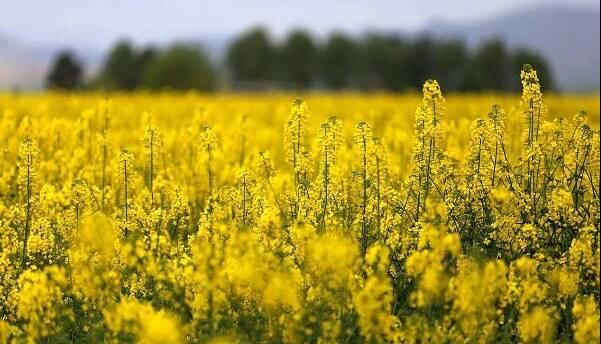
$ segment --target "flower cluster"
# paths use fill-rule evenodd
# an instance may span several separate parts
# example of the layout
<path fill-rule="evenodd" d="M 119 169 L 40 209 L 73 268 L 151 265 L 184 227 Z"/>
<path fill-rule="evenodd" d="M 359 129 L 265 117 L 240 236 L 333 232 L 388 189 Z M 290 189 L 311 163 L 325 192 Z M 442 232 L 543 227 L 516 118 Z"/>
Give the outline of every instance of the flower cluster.
<path fill-rule="evenodd" d="M 599 96 L 543 96 L 535 69 L 525 65 L 521 73 L 523 97 L 502 95 L 444 95 L 437 81 L 426 80 L 421 97 L 409 95 L 310 94 L 290 104 L 291 95 L 112 94 L 109 102 L 100 94 L 0 94 L 0 342 L 181 343 L 185 342 L 388 343 L 599 342 L 600 233 Z M 562 118 L 584 104 L 593 112 Z"/>

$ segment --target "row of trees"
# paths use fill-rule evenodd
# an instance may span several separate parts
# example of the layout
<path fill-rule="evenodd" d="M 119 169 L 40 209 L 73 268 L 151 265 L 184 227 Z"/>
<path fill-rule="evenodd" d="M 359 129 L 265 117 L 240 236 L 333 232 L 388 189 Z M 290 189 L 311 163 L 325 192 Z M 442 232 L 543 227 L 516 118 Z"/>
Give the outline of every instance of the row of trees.
<path fill-rule="evenodd" d="M 138 88 L 153 89 L 191 89 L 212 90 L 216 88 L 218 80 L 218 73 L 206 53 L 199 47 L 183 44 L 176 44 L 162 51 L 158 51 L 153 48 L 137 49 L 126 41 L 121 41 L 112 49 L 107 58 L 96 82 L 95 86 L 105 89 L 117 89 L 130 90 Z"/>
<path fill-rule="evenodd" d="M 98 75 L 87 87 L 117 90 L 148 89 L 189 89 L 212 90 L 223 84 L 235 89 L 246 89 L 253 90 L 270 88 L 289 89 L 317 88 L 339 90 L 347 89 L 403 91 L 421 85 L 427 78 L 436 78 L 446 89 L 461 91 L 483 90 L 514 91 L 519 82 L 515 78 L 516 72 L 525 62 L 535 65 L 539 71 L 546 88 L 553 88 L 551 73 L 544 59 L 535 53 L 524 49 L 509 50 L 501 40 L 491 40 L 483 43 L 475 49 L 468 49 L 461 40 L 438 40 L 425 36 L 411 39 L 396 35 L 374 33 L 359 37 L 353 37 L 340 33 L 333 33 L 323 41 L 318 41 L 306 31 L 300 30 L 292 31 L 281 41 L 276 43 L 264 28 L 254 28 L 238 36 L 228 47 L 221 68 L 211 62 L 206 52 L 200 46 L 179 44 L 160 50 L 153 48 L 137 48 L 127 41 L 118 42 L 108 54 Z M 81 88 L 83 69 L 71 53 L 63 53 L 57 59 L 48 77 L 48 86 L 58 88 Z"/>
<path fill-rule="evenodd" d="M 358 39 L 341 33 L 333 33 L 323 42 L 319 42 L 306 31 L 300 30 L 291 32 L 282 43 L 276 44 L 264 28 L 254 28 L 238 37 L 229 47 L 226 58 L 226 64 L 231 74 L 233 85 L 239 87 L 275 84 L 279 86 L 301 88 L 317 87 L 332 89 L 384 89 L 398 91 L 414 88 L 430 78 L 435 78 L 448 90 L 490 90 L 515 91 L 519 84 L 516 75 L 522 65 L 528 63 L 536 66 L 542 76 L 546 88 L 552 88 L 551 73 L 546 61 L 536 53 L 525 49 L 509 50 L 501 40 L 495 39 L 484 42 L 475 49 L 469 49 L 461 40 L 438 40 L 425 36 L 410 39 L 394 34 L 372 33 Z"/>
<path fill-rule="evenodd" d="M 47 79 L 48 87 L 61 89 L 90 88 L 113 90 L 154 89 L 189 89 L 212 90 L 217 87 L 218 75 L 207 55 L 201 48 L 191 45 L 178 44 L 161 51 L 152 48 L 136 49 L 128 41 L 121 41 L 115 45 L 108 54 L 98 75 L 90 83 L 83 85 L 83 66 L 72 53 L 67 51 L 60 53 L 56 59 Z"/>

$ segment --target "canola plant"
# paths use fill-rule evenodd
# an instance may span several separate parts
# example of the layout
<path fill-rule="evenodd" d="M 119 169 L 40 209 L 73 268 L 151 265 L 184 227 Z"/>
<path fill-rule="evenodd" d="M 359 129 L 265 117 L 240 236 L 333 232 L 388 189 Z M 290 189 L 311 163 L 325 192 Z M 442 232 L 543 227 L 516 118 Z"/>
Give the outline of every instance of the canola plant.
<path fill-rule="evenodd" d="M 0 343 L 109 343 L 264 342 L 287 343 L 481 343 L 504 342 L 537 343 L 562 342 L 599 343 L 599 281 L 600 175 L 599 96 L 543 95 L 535 70 L 526 64 L 521 71 L 522 96 L 455 94 L 445 99 L 436 80 L 425 81 L 422 95 L 306 93 L 301 101 L 288 94 L 82 93 L 0 94 Z"/>

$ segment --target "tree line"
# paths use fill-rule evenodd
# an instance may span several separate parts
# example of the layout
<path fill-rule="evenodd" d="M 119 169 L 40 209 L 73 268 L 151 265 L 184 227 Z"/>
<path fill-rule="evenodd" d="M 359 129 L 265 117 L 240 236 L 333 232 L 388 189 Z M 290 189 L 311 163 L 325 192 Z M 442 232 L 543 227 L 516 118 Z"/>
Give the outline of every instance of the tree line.
<path fill-rule="evenodd" d="M 523 48 L 511 49 L 500 39 L 491 39 L 474 48 L 467 47 L 463 41 L 456 39 L 435 39 L 429 36 L 407 37 L 398 34 L 370 33 L 360 36 L 352 36 L 339 32 L 332 33 L 324 39 L 317 39 L 307 31 L 302 29 L 291 31 L 282 40 L 274 40 L 265 28 L 255 27 L 241 34 L 230 42 L 222 61 L 211 61 L 206 51 L 198 44 L 176 44 L 160 49 L 152 47 L 139 48 L 128 41 L 119 41 L 109 51 L 98 74 L 86 84 L 82 83 L 83 66 L 72 53 L 63 52 L 58 55 L 48 76 L 47 83 L 49 88 L 88 88 L 114 90 L 154 89 L 195 89 L 207 91 L 223 88 L 239 90 L 292 89 L 362 90 L 404 91 L 413 89 L 429 78 L 435 78 L 447 89 L 453 91 L 516 91 L 519 84 L 515 73 L 525 62 L 536 66 L 546 89 L 554 89 L 551 71 L 545 59 L 536 52 Z"/>
<path fill-rule="evenodd" d="M 131 42 L 123 40 L 114 45 L 107 55 L 99 72 L 89 82 L 84 82 L 83 77 L 84 72 L 83 66 L 74 53 L 67 51 L 60 52 L 55 59 L 46 80 L 48 88 L 55 89 L 88 89 L 121 90 L 146 89 L 151 90 L 166 89 L 185 90 L 189 89 L 210 90 L 216 90 L 218 83 L 218 71 L 202 48 L 191 44 L 176 44 L 161 50 L 151 47 L 138 49 Z"/>

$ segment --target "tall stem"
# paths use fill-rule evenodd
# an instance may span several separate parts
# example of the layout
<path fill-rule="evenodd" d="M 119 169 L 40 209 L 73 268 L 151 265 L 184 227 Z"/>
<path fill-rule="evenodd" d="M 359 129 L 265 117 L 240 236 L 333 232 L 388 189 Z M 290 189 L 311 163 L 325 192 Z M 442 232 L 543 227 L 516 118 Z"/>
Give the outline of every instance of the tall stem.
<path fill-rule="evenodd" d="M 104 136 L 103 140 L 102 151 L 102 177 L 101 200 L 102 210 L 104 213 L 105 207 L 105 198 L 106 176 L 106 165 L 108 154 L 108 149 L 106 139 L 107 139 L 108 125 L 109 122 L 107 117 L 105 117 L 103 132 L 103 136 Z"/>
<path fill-rule="evenodd" d="M 125 210 L 125 219 L 127 223 L 128 221 L 128 188 L 127 169 L 127 161 L 124 161 L 124 187 L 125 203 L 125 207 L 124 212 Z"/>
<path fill-rule="evenodd" d="M 103 146 L 102 168 L 102 177 L 101 200 L 102 210 L 104 213 L 105 205 L 105 197 L 106 177 L 106 160 L 107 162 L 108 151 L 106 143 L 104 143 Z"/>
<path fill-rule="evenodd" d="M 153 176 L 154 170 L 154 132 L 151 132 L 150 139 L 150 181 L 151 201 L 151 208 L 154 208 L 154 189 L 153 184 L 154 174 Z"/>
<path fill-rule="evenodd" d="M 327 127 L 324 127 L 324 131 L 323 135 L 324 135 L 325 146 L 323 147 L 324 151 L 324 194 L 323 205 L 322 226 L 322 230 L 325 231 L 326 225 L 327 206 L 329 194 L 328 196 L 329 173 L 329 169 L 328 152 L 329 147 L 327 139 Z"/>
<path fill-rule="evenodd" d="M 209 192 L 209 196 L 213 195 L 212 194 L 213 182 L 212 178 L 211 163 L 211 145 L 209 144 L 207 144 L 207 168 L 208 176 Z"/>
<path fill-rule="evenodd" d="M 26 223 L 24 236 L 23 240 L 22 263 L 23 270 L 27 263 L 27 248 L 28 238 L 30 233 L 31 219 L 31 196 L 32 192 L 31 179 L 31 167 L 33 159 L 32 155 L 28 153 L 27 158 L 27 193 L 26 216 Z"/>
<path fill-rule="evenodd" d="M 246 216 L 247 212 L 246 207 L 246 192 L 247 194 L 246 187 L 246 176 L 244 173 L 243 178 L 243 218 L 243 224 L 246 225 Z"/>
<path fill-rule="evenodd" d="M 362 243 L 361 252 L 364 257 L 367 249 L 367 226 L 366 219 L 367 197 L 367 153 L 366 149 L 367 145 L 366 138 L 367 137 L 363 136 L 362 141 L 363 148 L 362 151 L 362 180 L 363 178 L 362 189 L 363 193 L 362 198 Z"/>
<path fill-rule="evenodd" d="M 300 154 L 301 142 L 301 120 L 299 115 L 297 118 L 297 123 L 296 144 L 294 150 L 294 158 L 295 180 L 296 195 L 295 216 L 298 216 L 300 197 L 300 175 L 299 170 L 297 167 L 297 158 Z"/>
<path fill-rule="evenodd" d="M 378 231 L 380 230 L 381 222 L 381 218 L 380 206 L 381 202 L 380 185 L 380 160 L 379 156 L 376 155 L 376 176 L 377 180 L 376 195 L 377 205 L 376 209 L 377 213 L 377 227 Z"/>

